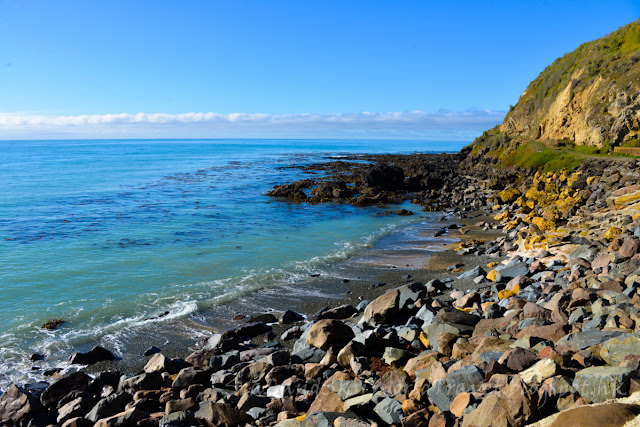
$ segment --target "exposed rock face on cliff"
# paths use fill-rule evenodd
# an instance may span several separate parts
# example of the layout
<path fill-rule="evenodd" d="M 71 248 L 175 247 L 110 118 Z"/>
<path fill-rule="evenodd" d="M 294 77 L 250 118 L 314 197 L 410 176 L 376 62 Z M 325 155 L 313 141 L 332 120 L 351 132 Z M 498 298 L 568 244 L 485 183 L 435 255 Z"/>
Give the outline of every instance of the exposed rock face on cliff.
<path fill-rule="evenodd" d="M 569 139 L 579 145 L 603 146 L 607 144 L 615 146 L 630 140 L 639 139 L 640 125 L 640 19 L 602 38 L 582 45 L 572 52 L 565 55 L 546 68 L 528 87 L 517 104 L 507 115 L 500 129 L 504 132 L 529 138 L 548 140 Z"/>

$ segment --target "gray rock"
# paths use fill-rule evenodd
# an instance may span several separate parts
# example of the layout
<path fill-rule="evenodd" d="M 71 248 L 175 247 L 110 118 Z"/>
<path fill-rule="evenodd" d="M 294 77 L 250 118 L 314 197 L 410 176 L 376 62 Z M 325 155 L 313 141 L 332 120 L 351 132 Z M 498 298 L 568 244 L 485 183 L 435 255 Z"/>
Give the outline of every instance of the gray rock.
<path fill-rule="evenodd" d="M 402 286 L 397 290 L 400 292 L 399 297 L 399 304 L 400 310 L 406 309 L 409 304 L 414 304 L 417 300 L 426 296 L 427 291 L 427 287 L 420 283 L 416 282 L 406 285 Z"/>
<path fill-rule="evenodd" d="M 246 413 L 255 420 L 256 420 L 263 417 L 267 415 L 269 411 L 268 410 L 267 408 L 255 407 L 248 410 Z"/>
<path fill-rule="evenodd" d="M 335 392 L 338 396 L 341 401 L 345 401 L 356 396 L 363 395 L 366 391 L 363 381 L 351 380 L 337 380 L 330 384 L 327 388 L 331 391 Z"/>
<path fill-rule="evenodd" d="M 569 347 L 575 351 L 579 351 L 591 346 L 603 343 L 608 340 L 624 334 L 622 331 L 603 331 L 595 329 L 585 331 L 571 334 L 562 337 L 557 341 L 556 345 Z"/>
<path fill-rule="evenodd" d="M 291 358 L 292 362 L 297 363 L 319 363 L 323 358 L 326 354 L 326 351 L 316 348 L 307 347 L 299 351 L 296 351 L 291 354 Z"/>
<path fill-rule="evenodd" d="M 310 346 L 306 344 L 306 339 L 309 334 L 311 327 L 306 327 L 304 330 L 301 326 L 301 330 L 303 330 L 302 334 L 300 336 L 296 341 L 292 349 L 292 354 L 295 354 L 300 352 L 311 348 Z M 310 326 L 313 324 L 308 324 L 308 326 Z"/>
<path fill-rule="evenodd" d="M 85 416 L 86 419 L 95 423 L 97 420 L 110 417 L 124 411 L 126 405 L 133 400 L 133 396 L 127 392 L 122 391 L 110 395 L 100 400 Z"/>
<path fill-rule="evenodd" d="M 378 342 L 379 338 L 374 330 L 368 330 L 363 332 L 356 335 L 353 341 L 358 342 L 362 344 L 367 348 L 371 348 L 373 346 Z"/>
<path fill-rule="evenodd" d="M 363 312 L 366 307 L 371 301 L 367 300 L 362 300 L 356 307 L 356 308 L 358 311 L 359 312 Z"/>
<path fill-rule="evenodd" d="M 637 334 L 627 333 L 611 339 L 600 345 L 600 357 L 608 364 L 614 366 L 618 365 L 624 361 L 626 356 L 631 355 L 640 356 L 640 338 Z"/>
<path fill-rule="evenodd" d="M 308 427 L 333 427 L 336 419 L 345 416 L 346 414 L 338 412 L 314 412 L 307 415 L 303 421 L 302 420 L 301 426 Z"/>
<path fill-rule="evenodd" d="M 386 398 L 390 397 L 389 396 L 386 392 L 382 391 L 377 391 L 377 392 L 373 394 L 371 399 L 373 403 L 377 405 L 379 403 Z"/>
<path fill-rule="evenodd" d="M 478 360 L 482 362 L 491 362 L 489 361 L 494 360 L 498 361 L 501 357 L 503 354 L 503 352 L 495 351 L 491 351 L 493 352 L 487 352 L 479 353 L 477 356 Z"/>
<path fill-rule="evenodd" d="M 528 318 L 523 320 L 518 323 L 518 329 L 521 330 L 529 326 L 540 326 L 545 324 L 545 323 L 544 319 L 540 318 Z"/>
<path fill-rule="evenodd" d="M 192 411 L 178 411 L 165 416 L 160 420 L 159 425 L 161 427 L 190 427 L 198 424 Z"/>
<path fill-rule="evenodd" d="M 594 366 L 578 371 L 572 384 L 579 394 L 594 403 L 622 396 L 628 391 L 628 380 L 630 376 L 634 371 L 630 368 L 615 366 Z"/>
<path fill-rule="evenodd" d="M 386 397 L 379 402 L 374 408 L 374 412 L 376 412 L 381 419 L 381 420 L 390 425 L 393 424 L 399 424 L 404 416 L 402 409 L 402 405 L 395 399 L 388 397 Z"/>
<path fill-rule="evenodd" d="M 382 359 L 384 362 L 390 365 L 398 365 L 405 361 L 409 359 L 411 355 L 407 350 L 400 349 L 393 347 L 386 347 L 383 354 Z"/>
<path fill-rule="evenodd" d="M 606 322 L 607 316 L 602 315 L 604 316 L 597 316 L 585 323 L 582 329 L 584 331 L 595 329 L 602 329 L 604 326 Z"/>
<path fill-rule="evenodd" d="M 212 335 L 207 341 L 204 347 L 205 350 L 212 350 L 216 349 L 223 353 L 232 350 L 236 349 L 241 340 L 231 332 L 228 331 L 226 332 Z"/>
<path fill-rule="evenodd" d="M 240 352 L 236 350 L 217 356 L 213 356 L 209 361 L 209 368 L 214 371 L 217 371 L 223 369 L 228 369 L 234 366 L 240 362 Z"/>
<path fill-rule="evenodd" d="M 287 393 L 287 386 L 283 385 L 278 385 L 274 386 L 271 386 L 268 388 L 266 393 L 267 397 L 269 397 L 273 399 L 277 399 L 284 398 Z"/>
<path fill-rule="evenodd" d="M 466 392 L 477 392 L 484 381 L 484 375 L 481 370 L 474 365 L 467 365 L 451 373 L 428 389 L 427 393 L 431 402 L 435 404 L 443 411 L 449 411 L 452 401 L 459 393 Z"/>
<path fill-rule="evenodd" d="M 437 279 L 433 279 L 426 283 L 426 285 L 427 289 L 432 288 L 438 291 L 443 291 L 451 287 L 449 283 L 452 279 L 447 279 L 442 281 Z"/>
<path fill-rule="evenodd" d="M 637 283 L 633 283 L 632 285 L 627 287 L 622 293 L 626 296 L 630 298 L 632 298 L 638 291 L 638 285 Z"/>
<path fill-rule="evenodd" d="M 570 260 L 578 258 L 583 258 L 590 261 L 594 259 L 598 252 L 597 248 L 585 245 L 580 245 L 570 253 L 567 255 Z"/>
<path fill-rule="evenodd" d="M 373 393 L 369 393 L 354 397 L 353 397 L 344 401 L 344 410 L 346 411 L 351 410 L 357 413 L 366 412 L 373 407 Z"/>
<path fill-rule="evenodd" d="M 212 375 L 210 380 L 213 387 L 220 386 L 224 387 L 231 383 L 235 378 L 235 374 L 230 371 L 219 371 Z"/>
<path fill-rule="evenodd" d="M 515 261 L 517 262 L 512 262 L 503 266 L 499 266 L 494 269 L 500 274 L 502 281 L 513 279 L 518 276 L 527 276 L 529 273 L 529 267 L 525 262 L 519 261 Z"/>
<path fill-rule="evenodd" d="M 399 338 L 403 339 L 409 342 L 413 341 L 419 337 L 420 328 L 414 325 L 409 324 L 397 327 L 394 328 Z"/>
<path fill-rule="evenodd" d="M 535 302 L 539 300 L 542 295 L 542 293 L 536 290 L 526 290 L 518 295 L 518 297 L 531 302 Z"/>
<path fill-rule="evenodd" d="M 577 323 L 582 322 L 587 315 L 588 314 L 586 310 L 582 307 L 579 307 L 573 311 L 569 317 L 569 323 Z"/>
<path fill-rule="evenodd" d="M 416 314 L 415 317 L 419 319 L 423 322 L 422 326 L 423 330 L 427 327 L 435 320 L 436 314 L 425 305 L 425 306 L 421 307 Z"/>
<path fill-rule="evenodd" d="M 471 279 L 475 278 L 479 276 L 485 276 L 486 272 L 479 266 L 475 266 L 475 267 L 457 276 L 457 279 L 460 280 Z"/>

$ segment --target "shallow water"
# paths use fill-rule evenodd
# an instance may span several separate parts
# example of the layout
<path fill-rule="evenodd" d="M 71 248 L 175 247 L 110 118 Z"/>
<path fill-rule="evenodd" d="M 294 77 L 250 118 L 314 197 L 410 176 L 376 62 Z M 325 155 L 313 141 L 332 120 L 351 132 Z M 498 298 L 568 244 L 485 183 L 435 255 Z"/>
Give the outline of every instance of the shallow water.
<path fill-rule="evenodd" d="M 284 167 L 322 161 L 351 153 L 398 153 L 458 151 L 465 143 L 422 141 L 173 140 L 87 140 L 83 141 L 0 141 L 0 179 L 2 190 L 0 197 L 0 388 L 23 378 L 29 353 L 39 353 L 48 357 L 44 366 L 59 366 L 72 351 L 104 343 L 122 357 L 136 331 L 148 325 L 175 322 L 215 327 L 210 318 L 218 306 L 251 303 L 262 309 L 268 306 L 269 293 L 290 292 L 320 270 L 326 280 L 343 276 L 355 265 L 371 264 L 372 251 L 394 250 L 390 264 L 412 258 L 419 260 L 428 242 L 417 241 L 402 226 L 435 227 L 428 215 L 408 217 L 374 216 L 381 208 L 356 208 L 346 205 L 277 202 L 263 195 L 275 185 L 300 178 L 299 170 Z M 45 331 L 39 326 L 54 317 L 68 320 L 58 331 Z M 398 248 L 408 252 L 399 260 Z"/>

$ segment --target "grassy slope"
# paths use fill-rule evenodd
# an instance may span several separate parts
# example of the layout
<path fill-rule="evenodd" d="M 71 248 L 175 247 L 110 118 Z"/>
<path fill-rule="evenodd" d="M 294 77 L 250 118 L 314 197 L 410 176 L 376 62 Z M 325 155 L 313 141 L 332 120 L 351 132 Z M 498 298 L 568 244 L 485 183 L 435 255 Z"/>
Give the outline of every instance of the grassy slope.
<path fill-rule="evenodd" d="M 470 151 L 470 156 L 483 156 L 495 158 L 499 167 L 508 167 L 531 168 L 544 171 L 557 172 L 563 170 L 572 170 L 579 166 L 585 159 L 595 158 L 632 157 L 627 155 L 612 154 L 609 146 L 601 148 L 586 146 L 577 146 L 569 141 L 540 141 L 518 137 L 514 138 L 503 132 L 497 127 L 485 132 L 465 149 Z"/>
<path fill-rule="evenodd" d="M 529 122 L 531 129 L 535 129 L 543 115 L 556 98 L 560 91 L 567 86 L 572 76 L 578 70 L 582 71 L 581 78 L 574 82 L 576 91 L 588 86 L 599 76 L 606 80 L 601 90 L 624 89 L 640 81 L 640 19 L 600 39 L 583 44 L 574 51 L 565 55 L 546 68 L 529 86 L 515 107 L 511 108 L 505 120 L 505 124 L 511 117 Z M 602 157 L 611 158 L 611 146 L 607 144 L 601 148 L 585 146 L 577 146 L 570 141 L 538 141 L 523 135 L 509 135 L 496 126 L 475 140 L 467 149 L 472 156 L 488 156 L 497 159 L 498 166 L 506 167 L 513 166 L 549 171 L 570 170 L 575 168 L 586 158 Z M 607 114 L 606 101 L 593 101 L 601 103 L 596 109 L 603 115 Z"/>
<path fill-rule="evenodd" d="M 554 101 L 561 90 L 567 86 L 576 71 L 582 71 L 580 78 L 575 81 L 574 91 L 578 91 L 592 84 L 594 79 L 600 76 L 607 82 L 599 92 L 607 92 L 611 90 L 623 90 L 640 79 L 640 19 L 600 39 L 582 44 L 574 51 L 559 58 L 546 68 L 528 87 L 526 91 L 517 104 L 506 117 L 524 118 L 528 121 L 531 129 L 536 128 L 545 112 Z M 596 109 L 602 115 L 607 114 L 605 101 L 593 99 Z"/>

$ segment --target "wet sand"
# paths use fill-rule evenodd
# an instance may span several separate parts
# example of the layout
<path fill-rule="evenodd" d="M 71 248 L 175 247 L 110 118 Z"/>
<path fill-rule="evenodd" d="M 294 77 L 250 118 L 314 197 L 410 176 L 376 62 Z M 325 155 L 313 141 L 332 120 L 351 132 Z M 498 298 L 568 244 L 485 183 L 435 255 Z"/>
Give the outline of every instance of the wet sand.
<path fill-rule="evenodd" d="M 366 262 L 352 262 L 343 266 L 344 280 L 320 276 L 309 278 L 302 283 L 290 285 L 280 288 L 258 290 L 237 300 L 221 304 L 192 318 L 146 326 L 135 332 L 135 339 L 128 343 L 123 359 L 107 362 L 102 362 L 83 369 L 90 374 L 106 370 L 118 370 L 124 373 L 135 373 L 141 370 L 148 359 L 142 355 L 151 344 L 161 348 L 164 354 L 170 357 L 185 357 L 195 349 L 198 340 L 209 335 L 247 322 L 248 318 L 270 311 L 277 317 L 288 308 L 312 319 L 321 309 L 347 304 L 357 305 L 364 300 L 372 300 L 389 290 L 407 283 L 416 282 L 426 283 L 434 279 L 452 279 L 451 290 L 481 290 L 491 287 L 492 282 L 474 283 L 471 279 L 463 280 L 456 279 L 462 272 L 447 270 L 451 265 L 462 264 L 461 270 L 466 271 L 479 265 L 484 269 L 489 262 L 500 262 L 503 258 L 490 255 L 461 255 L 455 251 L 460 241 L 480 240 L 491 241 L 503 235 L 502 231 L 493 229 L 485 230 L 475 225 L 479 221 L 493 222 L 492 217 L 485 213 L 472 213 L 465 217 L 442 214 L 446 219 L 441 222 L 443 227 L 454 223 L 461 226 L 431 240 L 427 245 L 434 251 L 428 256 L 421 256 L 402 250 L 386 251 L 378 257 L 367 257 Z M 279 336 L 292 325 L 273 324 L 274 341 L 280 341 Z M 263 337 L 258 337 L 252 341 L 257 345 L 264 345 Z M 281 343 L 286 347 L 292 347 L 294 340 Z M 261 312 L 254 311 L 259 306 L 270 308 Z M 448 291 L 439 296 L 445 300 L 449 299 Z M 294 294 L 286 292 L 296 287 Z M 243 319 L 234 320 L 235 316 L 243 316 Z"/>

